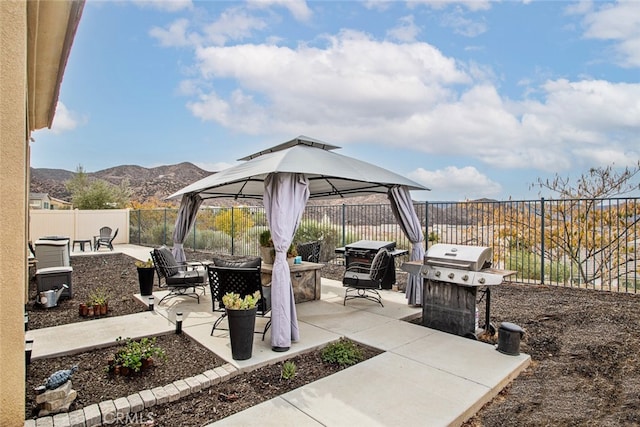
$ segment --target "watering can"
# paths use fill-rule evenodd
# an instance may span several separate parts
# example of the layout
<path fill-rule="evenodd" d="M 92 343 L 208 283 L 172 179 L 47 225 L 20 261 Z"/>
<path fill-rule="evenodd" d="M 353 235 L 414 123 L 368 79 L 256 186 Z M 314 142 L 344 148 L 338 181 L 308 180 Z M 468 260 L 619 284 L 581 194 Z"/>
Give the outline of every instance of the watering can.
<path fill-rule="evenodd" d="M 64 290 L 69 288 L 67 284 L 63 284 L 61 288 L 57 289 L 53 289 L 45 291 L 40 292 L 38 296 L 38 303 L 45 308 L 49 308 L 57 306 L 57 302 Z"/>

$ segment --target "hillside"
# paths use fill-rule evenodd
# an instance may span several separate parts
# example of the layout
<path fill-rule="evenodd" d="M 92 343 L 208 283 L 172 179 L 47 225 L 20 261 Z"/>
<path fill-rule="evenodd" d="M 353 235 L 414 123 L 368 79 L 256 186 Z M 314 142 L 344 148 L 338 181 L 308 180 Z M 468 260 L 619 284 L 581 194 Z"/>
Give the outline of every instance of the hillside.
<path fill-rule="evenodd" d="M 183 187 L 212 174 L 212 172 L 206 171 L 191 163 L 186 162 L 178 164 L 146 168 L 135 165 L 122 165 L 95 172 L 87 172 L 88 178 L 101 179 L 116 185 L 126 179 L 133 191 L 134 199 L 141 202 L 153 197 L 162 199 Z M 71 196 L 65 187 L 65 182 L 72 178 L 76 173 L 60 169 L 31 168 L 31 177 L 30 192 L 47 193 L 51 196 L 60 199 L 70 201 Z"/>
<path fill-rule="evenodd" d="M 183 187 L 214 173 L 204 170 L 189 162 L 184 163 L 148 168 L 135 165 L 124 165 L 87 173 L 89 178 L 102 179 L 116 185 L 127 179 L 134 195 L 135 200 L 142 202 L 150 198 L 155 197 L 161 200 Z M 59 169 L 37 168 L 31 168 L 31 180 L 30 191 L 37 193 L 47 193 L 51 196 L 60 199 L 70 201 L 71 196 L 65 187 L 65 182 L 73 178 L 75 172 Z M 334 199 L 308 202 L 311 205 L 366 204 L 384 204 L 388 203 L 387 195 L 372 195 L 343 199 Z M 207 204 L 215 206 L 229 206 L 238 204 L 230 199 L 207 200 Z M 261 201 L 255 200 L 255 205 L 261 205 Z M 244 200 L 242 204 L 247 204 L 249 200 Z"/>

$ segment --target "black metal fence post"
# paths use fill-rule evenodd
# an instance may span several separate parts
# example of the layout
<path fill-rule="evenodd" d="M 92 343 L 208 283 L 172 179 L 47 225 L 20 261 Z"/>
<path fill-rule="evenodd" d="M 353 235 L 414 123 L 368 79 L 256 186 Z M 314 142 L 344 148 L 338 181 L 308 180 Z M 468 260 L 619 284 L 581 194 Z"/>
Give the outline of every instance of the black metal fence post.
<path fill-rule="evenodd" d="M 428 249 L 429 235 L 428 229 L 429 217 L 428 211 L 429 203 L 428 201 L 425 201 L 425 251 Z"/>
<path fill-rule="evenodd" d="M 235 234 L 234 213 L 234 206 L 232 206 L 231 209 L 231 255 L 235 255 Z"/>
<path fill-rule="evenodd" d="M 163 245 L 166 245 L 167 243 L 167 208 L 164 208 L 164 217 L 163 236 Z"/>
<path fill-rule="evenodd" d="M 342 239 L 341 246 L 345 246 L 346 244 L 346 219 L 345 215 L 346 211 L 346 206 L 343 202 L 342 207 Z"/>
<path fill-rule="evenodd" d="M 545 278 L 545 254 L 544 256 L 545 250 L 545 206 L 544 202 L 545 200 L 543 196 L 541 199 L 541 284 L 544 284 Z"/>

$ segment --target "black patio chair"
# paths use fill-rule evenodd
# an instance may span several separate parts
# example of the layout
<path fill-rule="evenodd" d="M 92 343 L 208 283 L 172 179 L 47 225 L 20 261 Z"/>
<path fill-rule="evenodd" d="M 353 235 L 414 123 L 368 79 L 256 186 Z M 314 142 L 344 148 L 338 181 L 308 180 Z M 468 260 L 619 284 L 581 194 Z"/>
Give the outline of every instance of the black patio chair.
<path fill-rule="evenodd" d="M 342 280 L 343 286 L 347 287 L 343 303 L 345 306 L 347 300 L 357 298 L 362 298 L 379 303 L 383 307 L 382 299 L 378 291 L 381 287 L 381 283 L 388 269 L 394 266 L 391 255 L 386 248 L 381 248 L 376 254 L 370 265 L 362 263 L 352 263 L 347 267 Z"/>
<path fill-rule="evenodd" d="M 119 229 L 117 227 L 113 234 L 111 234 L 111 227 L 101 227 L 99 236 L 94 236 L 94 250 L 98 251 L 101 246 L 105 246 L 112 250 L 113 250 L 113 243 L 118 233 Z"/>
<path fill-rule="evenodd" d="M 261 267 L 225 267 L 214 265 L 208 265 L 207 269 L 209 277 L 209 281 L 212 297 L 212 310 L 215 312 L 223 312 L 222 316 L 214 322 L 211 332 L 211 336 L 216 329 L 228 330 L 226 329 L 217 327 L 226 316 L 226 312 L 221 297 L 227 293 L 234 293 L 238 294 L 243 298 L 247 295 L 253 294 L 258 290 L 260 293 L 260 299 L 257 305 L 257 315 L 264 317 L 269 317 L 271 309 L 270 298 L 270 288 L 266 287 L 263 289 L 261 281 Z M 271 325 L 270 317 L 263 331 L 254 331 L 254 333 L 262 334 L 262 341 Z"/>
<path fill-rule="evenodd" d="M 197 268 L 197 265 L 190 265 L 178 263 L 168 247 L 163 246 L 155 249 L 150 252 L 159 280 L 159 287 L 168 289 L 169 293 L 162 298 L 158 304 L 162 303 L 165 299 L 180 296 L 186 296 L 194 298 L 199 302 L 199 297 L 198 288 L 202 289 L 204 295 L 206 288 L 207 273 L 205 268 Z M 164 286 L 162 282 L 164 279 Z"/>
<path fill-rule="evenodd" d="M 314 263 L 318 263 L 320 259 L 321 247 L 321 241 L 311 241 L 298 244 L 296 249 L 299 256 L 301 256 L 302 261 L 306 261 Z"/>

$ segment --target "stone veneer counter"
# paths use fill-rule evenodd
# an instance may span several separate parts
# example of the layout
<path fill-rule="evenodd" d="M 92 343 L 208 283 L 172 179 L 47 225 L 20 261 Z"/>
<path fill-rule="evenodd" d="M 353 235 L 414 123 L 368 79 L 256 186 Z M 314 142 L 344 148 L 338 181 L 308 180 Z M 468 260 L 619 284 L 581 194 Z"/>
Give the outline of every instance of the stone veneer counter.
<path fill-rule="evenodd" d="M 321 264 L 302 261 L 302 264 L 289 264 L 291 280 L 293 287 L 295 303 L 316 300 L 320 300 L 321 296 L 321 274 L 320 269 L 325 265 Z M 262 284 L 266 286 L 270 284 L 273 266 L 272 264 L 266 264 L 262 263 L 261 270 Z"/>

